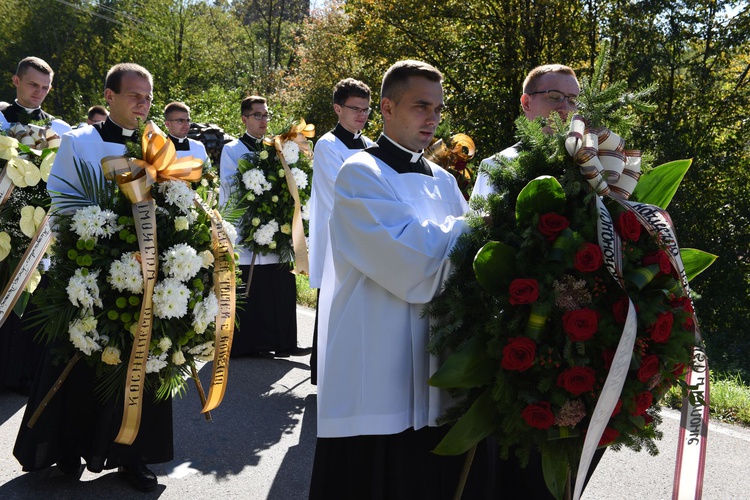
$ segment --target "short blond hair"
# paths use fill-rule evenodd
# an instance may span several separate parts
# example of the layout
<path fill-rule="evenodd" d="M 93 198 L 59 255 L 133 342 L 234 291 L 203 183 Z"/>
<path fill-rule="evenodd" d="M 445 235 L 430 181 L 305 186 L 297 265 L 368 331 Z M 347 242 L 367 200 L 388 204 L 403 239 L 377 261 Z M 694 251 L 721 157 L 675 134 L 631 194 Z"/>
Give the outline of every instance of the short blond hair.
<path fill-rule="evenodd" d="M 547 65 L 537 66 L 528 73 L 523 84 L 523 93 L 527 94 L 536 91 L 535 85 L 538 79 L 544 75 L 550 73 L 556 73 L 570 75 L 577 79 L 575 71 L 568 66 L 560 64 L 549 64 Z"/>

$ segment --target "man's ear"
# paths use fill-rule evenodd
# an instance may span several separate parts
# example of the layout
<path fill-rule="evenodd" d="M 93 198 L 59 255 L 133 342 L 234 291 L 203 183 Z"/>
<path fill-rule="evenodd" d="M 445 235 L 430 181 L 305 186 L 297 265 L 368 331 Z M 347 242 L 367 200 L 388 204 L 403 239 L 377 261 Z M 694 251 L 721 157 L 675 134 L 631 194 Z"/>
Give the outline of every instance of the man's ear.
<path fill-rule="evenodd" d="M 13 75 L 12 78 L 12 82 L 13 84 L 17 89 L 20 85 L 20 79 L 17 75 Z"/>
<path fill-rule="evenodd" d="M 530 104 L 529 105 L 530 99 L 530 95 L 523 93 L 520 99 L 523 111 L 527 111 L 531 108 L 529 108 Z"/>
<path fill-rule="evenodd" d="M 392 117 L 393 111 L 395 104 L 390 98 L 384 97 L 381 100 L 381 107 L 380 105 L 382 115 L 384 120 L 388 121 Z"/>
<path fill-rule="evenodd" d="M 108 88 L 107 87 L 104 91 L 104 97 L 106 102 L 111 105 L 112 101 L 112 96 L 114 93 L 112 89 Z"/>

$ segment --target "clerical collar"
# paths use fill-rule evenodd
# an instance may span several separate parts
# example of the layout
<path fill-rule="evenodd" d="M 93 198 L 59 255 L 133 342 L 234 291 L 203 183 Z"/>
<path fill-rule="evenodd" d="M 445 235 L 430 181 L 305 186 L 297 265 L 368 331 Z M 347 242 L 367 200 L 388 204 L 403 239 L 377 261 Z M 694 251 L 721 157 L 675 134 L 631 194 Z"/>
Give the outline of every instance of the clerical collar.
<path fill-rule="evenodd" d="M 393 141 L 384 134 L 382 134 L 375 145 L 364 150 L 373 156 L 381 160 L 394 170 L 400 174 L 407 173 L 420 173 L 426 175 L 432 176 L 432 171 L 427 161 L 422 155 L 422 152 L 416 153 L 404 148 Z"/>
<path fill-rule="evenodd" d="M 96 130 L 98 131 L 104 142 L 109 142 L 123 144 L 128 141 L 137 139 L 134 136 L 136 131 L 124 128 L 116 123 L 109 117 L 104 121 L 93 124 Z"/>
<path fill-rule="evenodd" d="M 263 138 L 257 138 L 253 136 L 246 132 L 243 136 L 241 136 L 239 140 L 250 150 L 260 150 L 262 146 L 263 142 Z"/>
<path fill-rule="evenodd" d="M 26 111 L 27 114 L 33 114 L 38 111 L 42 111 L 40 107 L 32 108 L 28 108 L 20 104 L 17 99 L 16 99 L 14 103 L 16 106 Z"/>
<path fill-rule="evenodd" d="M 354 134 L 346 129 L 339 122 L 332 131 L 333 135 L 339 139 L 348 149 L 355 149 L 360 150 L 365 148 L 366 144 L 362 135 L 361 131 L 358 131 Z"/>
<path fill-rule="evenodd" d="M 180 151 L 190 151 L 190 145 L 187 137 L 181 138 L 176 137 L 169 133 L 168 136 L 174 145 L 175 146 L 175 150 Z"/>

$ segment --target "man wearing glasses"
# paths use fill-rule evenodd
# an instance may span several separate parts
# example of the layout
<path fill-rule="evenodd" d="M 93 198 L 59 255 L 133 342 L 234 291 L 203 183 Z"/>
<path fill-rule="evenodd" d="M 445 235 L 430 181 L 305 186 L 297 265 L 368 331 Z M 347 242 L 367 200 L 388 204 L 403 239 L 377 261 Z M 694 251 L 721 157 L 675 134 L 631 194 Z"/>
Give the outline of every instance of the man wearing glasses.
<path fill-rule="evenodd" d="M 289 262 L 280 262 L 280 255 L 270 253 L 265 255 L 252 253 L 238 242 L 236 248 L 240 255 L 240 266 L 243 283 L 250 282 L 245 308 L 236 310 L 239 321 L 238 331 L 233 340 L 231 356 L 247 355 L 266 356 L 272 351 L 275 357 L 303 356 L 311 352 L 310 348 L 297 347 L 296 300 L 296 282 Z M 271 116 L 265 98 L 258 96 L 248 96 L 241 102 L 241 117 L 247 131 L 238 139 L 224 145 L 219 166 L 221 183 L 220 204 L 226 203 L 233 188 L 232 183 L 241 158 L 246 157 L 252 161 L 263 149 L 263 141 Z"/>
<path fill-rule="evenodd" d="M 568 115 L 577 109 L 577 100 L 580 90 L 576 75 L 573 69 L 567 66 L 559 64 L 550 64 L 536 67 L 529 72 L 525 79 L 523 86 L 523 93 L 520 100 L 525 117 L 531 121 L 540 117 L 547 119 L 554 113 L 558 114 L 563 121 L 567 119 Z M 499 167 L 502 163 L 502 158 L 512 159 L 517 156 L 520 142 L 484 160 L 480 163 L 480 170 L 471 196 L 486 196 L 494 191 L 487 171 Z M 543 129 L 544 133 L 551 134 L 553 129 L 547 124 Z"/>
<path fill-rule="evenodd" d="M 345 160 L 354 154 L 372 145 L 373 141 L 361 134 L 371 111 L 370 103 L 371 90 L 364 82 L 350 78 L 337 82 L 333 92 L 333 108 L 338 118 L 338 122 L 334 129 L 321 136 L 315 145 L 310 208 L 309 254 L 310 269 L 309 273 L 310 287 L 320 290 L 326 272 L 332 271 L 331 255 L 329 249 L 328 221 L 333 206 L 334 184 L 338 173 Z M 319 363 L 317 358 L 324 353 L 317 350 L 319 328 L 326 324 L 327 311 L 317 311 L 313 341 L 313 351 L 310 362 L 311 370 L 311 383 L 317 384 Z M 321 343 L 325 345 L 325 335 Z"/>
<path fill-rule="evenodd" d="M 181 102 L 172 102 L 165 107 L 164 112 L 164 118 L 165 126 L 168 131 L 168 136 L 175 146 L 176 152 L 178 158 L 190 156 L 200 159 L 205 162 L 207 155 L 205 147 L 202 142 L 191 139 L 187 137 L 191 123 L 189 106 Z"/>

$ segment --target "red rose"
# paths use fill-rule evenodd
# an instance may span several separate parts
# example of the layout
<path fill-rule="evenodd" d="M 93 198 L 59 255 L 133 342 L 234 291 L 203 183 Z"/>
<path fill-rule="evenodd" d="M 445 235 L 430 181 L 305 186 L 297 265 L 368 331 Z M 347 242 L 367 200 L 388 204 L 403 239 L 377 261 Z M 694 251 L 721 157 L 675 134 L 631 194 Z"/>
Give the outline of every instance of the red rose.
<path fill-rule="evenodd" d="M 598 328 L 598 313 L 591 309 L 584 308 L 566 312 L 563 316 L 563 327 L 569 338 L 574 342 L 585 341 L 591 338 Z"/>
<path fill-rule="evenodd" d="M 621 399 L 618 399 L 618 400 L 615 406 L 611 415 L 611 417 L 614 417 L 620 413 L 622 405 L 623 404 Z"/>
<path fill-rule="evenodd" d="M 599 447 L 607 445 L 615 441 L 619 435 L 618 431 L 610 427 L 606 427 L 603 433 L 598 445 Z"/>
<path fill-rule="evenodd" d="M 558 376 L 557 385 L 561 387 L 575 396 L 578 396 L 593 389 L 595 381 L 595 371 L 588 367 L 581 367 L 577 366 L 564 371 Z"/>
<path fill-rule="evenodd" d="M 647 413 L 643 415 L 644 417 L 645 425 L 649 425 L 654 421 L 653 416 L 648 413 Z"/>
<path fill-rule="evenodd" d="M 453 167 L 456 171 L 461 172 L 465 169 L 467 162 L 464 160 L 460 158 L 456 160 L 454 167 Z"/>
<path fill-rule="evenodd" d="M 658 315 L 655 323 L 648 327 L 647 330 L 650 334 L 651 339 L 655 343 L 667 343 L 670 337 L 674 321 L 674 315 L 670 312 L 665 312 Z"/>
<path fill-rule="evenodd" d="M 625 240 L 636 241 L 639 239 L 641 232 L 641 226 L 636 216 L 631 211 L 625 211 L 620 214 L 616 225 L 620 234 Z"/>
<path fill-rule="evenodd" d="M 659 264 L 660 274 L 670 274 L 671 270 L 671 264 L 668 255 L 662 250 L 658 250 L 657 252 L 653 252 L 643 256 L 641 263 L 644 267 L 652 264 Z"/>
<path fill-rule="evenodd" d="M 604 349 L 602 352 L 602 357 L 604 361 L 604 366 L 606 370 L 610 370 L 616 351 L 611 349 Z"/>
<path fill-rule="evenodd" d="M 673 368 L 672 372 L 676 377 L 680 377 L 681 376 L 685 373 L 686 369 L 686 364 L 684 363 L 677 363 Z"/>
<path fill-rule="evenodd" d="M 528 425 L 531 427 L 542 430 L 546 430 L 554 424 L 555 418 L 548 402 L 540 402 L 536 404 L 531 404 L 522 410 L 521 415 Z"/>
<path fill-rule="evenodd" d="M 535 302 L 538 298 L 538 282 L 534 279 L 521 279 L 519 278 L 512 281 L 509 287 L 510 296 L 509 301 L 512 305 L 526 304 Z"/>
<path fill-rule="evenodd" d="M 675 298 L 670 301 L 670 306 L 673 308 L 678 309 L 682 308 L 684 311 L 693 314 L 694 310 L 691 299 L 688 297 L 678 297 L 680 298 Z"/>
<path fill-rule="evenodd" d="M 534 363 L 536 350 L 536 344 L 529 337 L 515 337 L 509 339 L 508 343 L 503 349 L 503 356 L 501 361 L 501 365 L 505 370 L 523 371 L 531 367 Z"/>
<path fill-rule="evenodd" d="M 585 243 L 584 245 L 577 253 L 574 260 L 574 265 L 576 269 L 582 272 L 593 272 L 600 268 L 603 262 L 603 255 L 599 246 L 591 243 Z"/>
<path fill-rule="evenodd" d="M 616 322 L 620 324 L 624 324 L 626 322 L 629 305 L 629 298 L 626 296 L 622 296 L 618 301 L 613 304 L 613 315 Z"/>
<path fill-rule="evenodd" d="M 683 321 L 682 326 L 686 331 L 694 331 L 695 329 L 695 324 L 692 316 L 689 316 Z"/>
<path fill-rule="evenodd" d="M 643 358 L 640 366 L 637 372 L 637 377 L 639 381 L 643 383 L 647 383 L 658 371 L 659 367 L 659 361 L 657 355 L 648 355 Z"/>
<path fill-rule="evenodd" d="M 537 228 L 546 238 L 548 240 L 552 241 L 557 237 L 559 233 L 568 227 L 569 223 L 568 219 L 555 213 L 551 212 L 540 216 L 539 222 Z"/>
<path fill-rule="evenodd" d="M 639 416 L 645 414 L 646 410 L 650 407 L 653 401 L 653 395 L 648 391 L 643 391 L 634 398 L 635 406 L 635 411 L 632 415 Z"/>

